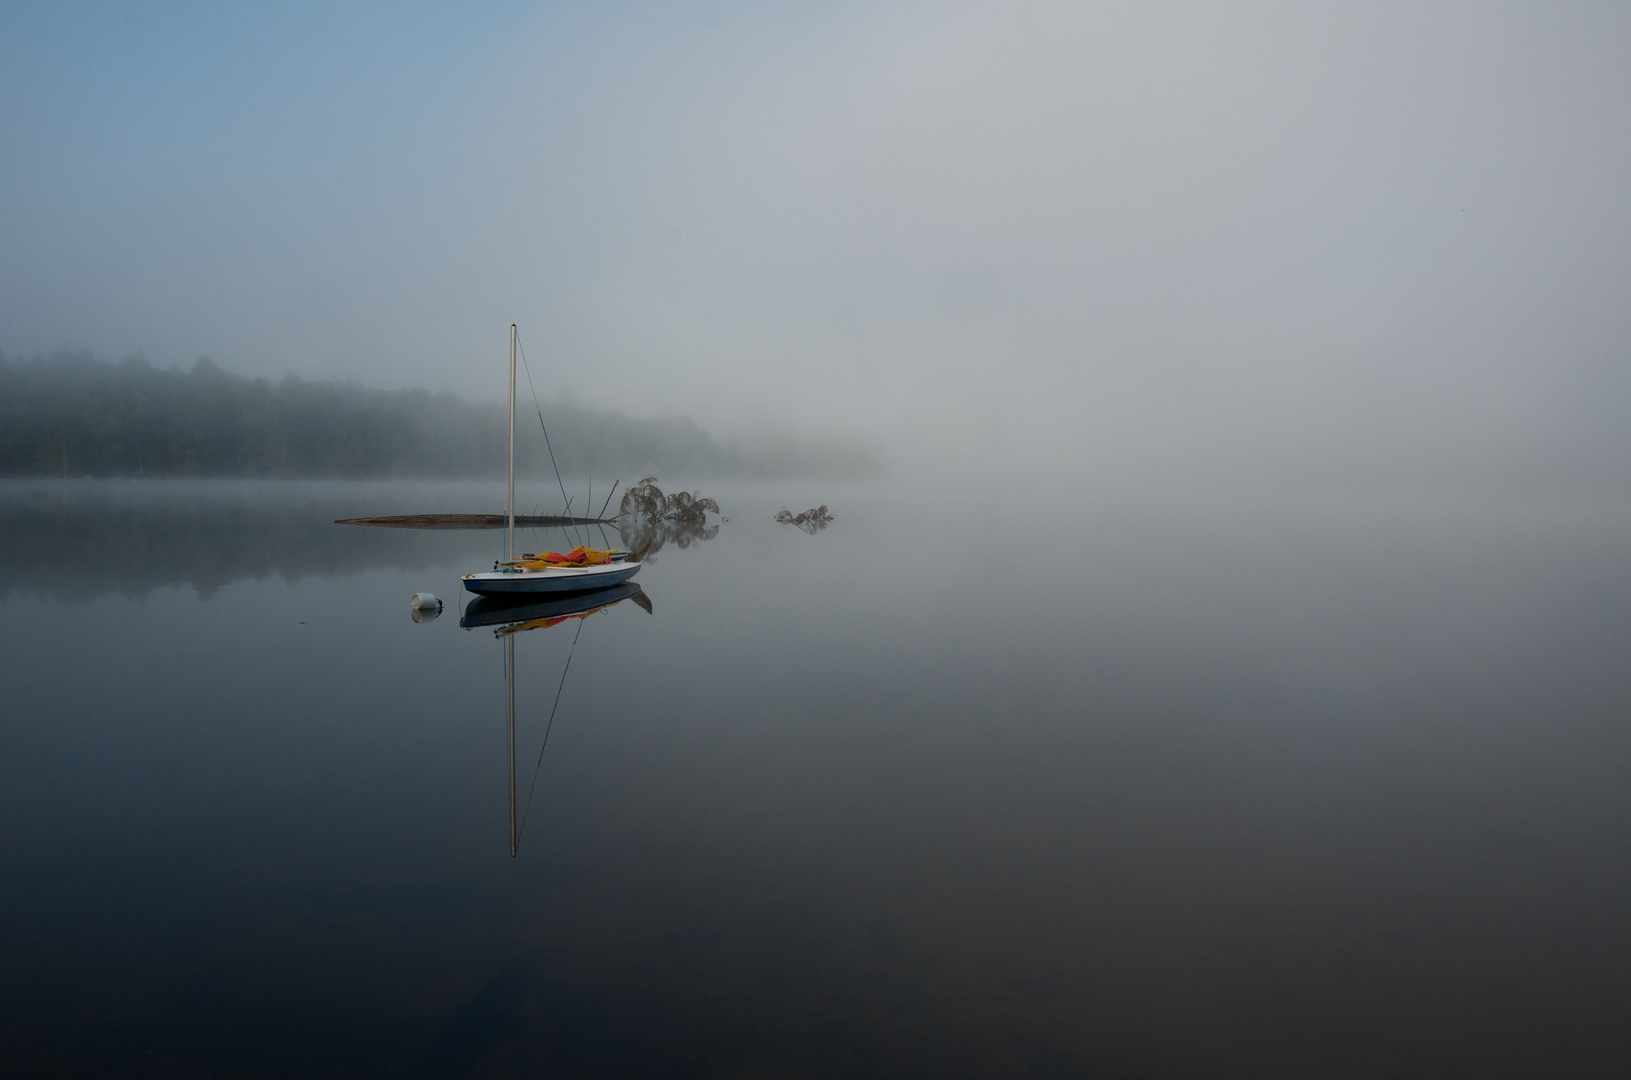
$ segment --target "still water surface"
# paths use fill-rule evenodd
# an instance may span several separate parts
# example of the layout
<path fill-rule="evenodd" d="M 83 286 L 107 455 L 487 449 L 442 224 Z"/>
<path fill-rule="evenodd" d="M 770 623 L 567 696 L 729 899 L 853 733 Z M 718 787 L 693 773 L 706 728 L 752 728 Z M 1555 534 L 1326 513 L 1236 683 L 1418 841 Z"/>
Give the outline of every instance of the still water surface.
<path fill-rule="evenodd" d="M 460 626 L 459 610 L 415 624 L 407 597 L 428 590 L 463 604 L 455 579 L 501 552 L 502 533 L 402 532 L 331 525 L 354 514 L 492 510 L 497 487 L 83 483 L 0 485 L 0 1073 L 21 1076 L 1613 1076 L 1631 1064 L 1631 515 L 1618 505 L 1515 498 L 1456 504 L 1235 494 L 1014 496 L 1026 519 L 971 512 L 961 491 L 712 487 L 730 520 L 712 540 L 661 550 L 637 578 L 649 600 L 514 634 L 522 834 L 511 858 L 504 636 Z M 808 536 L 771 519 L 823 501 L 834 525 Z"/>

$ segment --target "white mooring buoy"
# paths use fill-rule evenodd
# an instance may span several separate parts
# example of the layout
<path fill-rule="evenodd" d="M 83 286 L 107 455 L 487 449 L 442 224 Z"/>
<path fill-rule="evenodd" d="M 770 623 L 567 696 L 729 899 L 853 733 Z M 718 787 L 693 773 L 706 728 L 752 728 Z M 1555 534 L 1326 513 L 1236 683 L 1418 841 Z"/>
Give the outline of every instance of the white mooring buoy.
<path fill-rule="evenodd" d="M 427 593 L 415 593 L 411 599 L 410 606 L 413 619 L 417 622 L 427 619 L 434 618 L 442 612 L 443 602 L 433 594 Z"/>

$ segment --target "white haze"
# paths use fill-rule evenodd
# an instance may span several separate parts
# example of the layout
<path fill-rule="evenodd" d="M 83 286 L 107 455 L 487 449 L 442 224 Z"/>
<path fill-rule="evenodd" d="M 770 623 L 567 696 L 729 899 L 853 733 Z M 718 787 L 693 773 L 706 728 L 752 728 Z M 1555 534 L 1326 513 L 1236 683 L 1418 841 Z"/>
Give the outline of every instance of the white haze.
<path fill-rule="evenodd" d="M 497 395 L 510 321 L 551 392 L 635 414 L 686 412 L 719 433 L 790 427 L 880 441 L 901 471 L 985 462 L 1047 474 L 1260 478 L 1298 484 L 1622 486 L 1631 443 L 1622 433 L 1631 324 L 1631 5 L 1007 4 L 554 6 L 528 15 L 500 9 L 458 24 L 392 8 L 312 9 L 273 24 L 93 8 L 70 27 L 43 8 L 8 19 L 0 196 L 0 347 L 14 357 L 66 346 L 185 363 L 205 352 L 231 370 Z"/>

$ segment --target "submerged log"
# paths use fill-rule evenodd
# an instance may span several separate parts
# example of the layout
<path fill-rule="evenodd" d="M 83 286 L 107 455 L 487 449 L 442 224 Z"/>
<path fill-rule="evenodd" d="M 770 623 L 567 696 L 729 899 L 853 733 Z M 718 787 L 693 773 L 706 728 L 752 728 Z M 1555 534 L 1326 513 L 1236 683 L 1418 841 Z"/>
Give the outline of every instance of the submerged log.
<path fill-rule="evenodd" d="M 506 528 L 507 516 L 500 514 L 415 514 L 407 515 L 337 519 L 335 523 L 397 528 L 466 530 Z M 615 524 L 616 519 L 557 516 L 516 515 L 514 521 L 517 528 L 557 527 L 575 525 Z"/>

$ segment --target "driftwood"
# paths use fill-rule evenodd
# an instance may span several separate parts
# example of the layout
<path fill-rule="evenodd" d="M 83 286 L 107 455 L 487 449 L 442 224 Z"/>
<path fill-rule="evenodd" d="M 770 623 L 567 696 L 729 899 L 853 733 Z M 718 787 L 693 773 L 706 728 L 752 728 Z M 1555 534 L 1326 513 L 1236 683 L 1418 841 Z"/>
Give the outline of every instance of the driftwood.
<path fill-rule="evenodd" d="M 476 515 L 466 514 L 416 514 L 392 516 L 339 519 L 335 523 L 397 528 L 462 530 L 501 529 L 507 526 L 507 515 L 495 514 Z M 614 524 L 614 519 L 556 516 L 516 515 L 514 521 L 517 528 L 547 528 L 576 525 Z"/>

